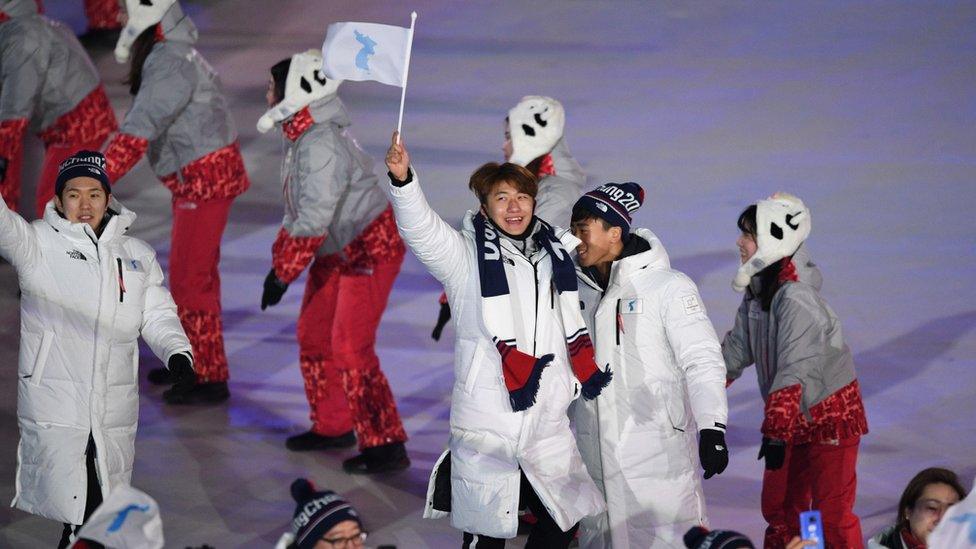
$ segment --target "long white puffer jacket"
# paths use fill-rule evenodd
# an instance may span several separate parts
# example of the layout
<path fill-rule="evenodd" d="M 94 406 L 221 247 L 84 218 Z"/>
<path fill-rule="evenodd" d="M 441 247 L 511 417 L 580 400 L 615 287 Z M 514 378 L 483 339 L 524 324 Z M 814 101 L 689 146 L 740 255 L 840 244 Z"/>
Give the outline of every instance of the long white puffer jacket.
<path fill-rule="evenodd" d="M 414 173 L 414 181 L 401 187 L 391 187 L 392 201 L 399 231 L 416 256 L 444 286 L 456 322 L 454 378 L 450 421 L 451 525 L 462 531 L 499 538 L 516 537 L 519 506 L 520 468 L 557 524 L 565 531 L 585 516 L 598 514 L 605 510 L 603 499 L 585 468 L 569 424 L 566 408 L 581 392 L 570 365 L 559 311 L 554 308 L 551 259 L 544 250 L 525 256 L 506 238 L 500 242 L 512 293 L 518 292 L 517 302 L 513 299 L 518 349 L 537 356 L 553 353 L 556 357 L 543 372 L 535 405 L 522 412 L 513 412 L 503 378 L 500 357 L 483 322 L 481 293 L 471 212 L 466 216 L 460 232 L 447 225 L 429 206 Z M 430 489 L 425 513 L 427 517 L 444 516 L 432 508 Z"/>
<path fill-rule="evenodd" d="M 669 258 L 659 239 L 648 229 L 635 229 L 633 234 L 650 244 L 650 249 L 613 262 L 606 292 L 580 271 L 580 298 L 584 305 L 583 316 L 594 339 L 597 364 L 609 364 L 614 374 L 613 382 L 593 401 L 576 400 L 572 410 L 582 456 L 591 474 L 605 494 L 609 513 L 583 520 L 580 541 L 581 548 L 651 548 L 684 547 L 682 536 L 690 527 L 707 524 L 697 448 L 697 429 L 724 427 L 727 421 L 724 365 L 719 342 L 694 283 L 687 276 L 670 268 Z"/>
<path fill-rule="evenodd" d="M 51 200 L 42 219 L 29 223 L 0 204 L 0 252 L 17 270 L 21 292 L 21 332 L 18 377 L 18 420 L 20 434 L 14 507 L 57 521 L 75 524 L 82 523 L 87 491 L 85 453 L 90 434 L 96 449 L 98 475 L 103 495 L 131 480 L 138 413 L 138 337 L 142 336 L 155 354 L 163 360 L 191 349 L 176 313 L 176 307 L 166 287 L 154 251 L 146 242 L 124 235 L 136 215 L 113 200 L 108 207 L 117 214 L 111 217 L 99 238 L 85 223 L 71 223 L 57 213 Z"/>

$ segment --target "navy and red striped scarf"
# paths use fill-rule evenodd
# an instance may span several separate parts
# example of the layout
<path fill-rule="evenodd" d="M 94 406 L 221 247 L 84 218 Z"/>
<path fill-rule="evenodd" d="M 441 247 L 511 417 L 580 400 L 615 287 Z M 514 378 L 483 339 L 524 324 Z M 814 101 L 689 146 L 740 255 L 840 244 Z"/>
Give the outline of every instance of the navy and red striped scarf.
<path fill-rule="evenodd" d="M 513 411 L 524 411 L 535 403 L 543 371 L 555 357 L 552 353 L 537 357 L 518 349 L 513 308 L 523 296 L 511 294 L 500 241 L 499 229 L 489 222 L 481 212 L 473 217 L 484 322 L 501 357 L 503 374 Z M 613 377 L 609 369 L 602 370 L 596 365 L 593 346 L 580 310 L 575 265 L 550 226 L 537 218 L 533 221 L 541 226 L 531 237 L 549 255 L 552 266 L 552 283 L 558 296 L 558 307 L 566 337 L 567 350 L 573 372 L 581 384 L 582 396 L 586 399 L 596 398 Z"/>

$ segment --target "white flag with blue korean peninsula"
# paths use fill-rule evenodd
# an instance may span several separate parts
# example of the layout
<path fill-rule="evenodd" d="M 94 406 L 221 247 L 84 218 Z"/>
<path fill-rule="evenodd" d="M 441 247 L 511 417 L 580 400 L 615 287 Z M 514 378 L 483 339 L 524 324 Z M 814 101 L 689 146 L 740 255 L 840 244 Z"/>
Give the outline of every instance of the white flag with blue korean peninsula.
<path fill-rule="evenodd" d="M 351 22 L 338 22 L 329 25 L 323 48 L 323 71 L 326 77 L 340 80 L 359 81 L 370 80 L 393 86 L 404 86 L 408 47 L 410 39 L 410 28 L 371 23 Z"/>

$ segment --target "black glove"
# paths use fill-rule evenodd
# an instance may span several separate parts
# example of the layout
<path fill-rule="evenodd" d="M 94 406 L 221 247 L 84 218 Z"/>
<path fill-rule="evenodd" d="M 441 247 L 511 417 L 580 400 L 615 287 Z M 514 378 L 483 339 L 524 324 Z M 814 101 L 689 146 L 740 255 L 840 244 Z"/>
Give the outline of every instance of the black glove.
<path fill-rule="evenodd" d="M 451 317 L 451 311 L 449 303 L 445 301 L 440 304 L 439 315 L 431 336 L 435 341 L 439 341 L 444 327 L 447 324 Z"/>
<path fill-rule="evenodd" d="M 167 364 L 167 367 L 173 380 L 176 385 L 192 385 L 196 383 L 196 375 L 192 367 L 192 362 L 190 357 L 185 353 L 177 353 L 170 357 Z"/>
<path fill-rule="evenodd" d="M 766 470 L 777 470 L 781 468 L 785 461 L 786 447 L 785 442 L 764 437 L 762 443 L 757 459 L 763 459 L 765 456 L 765 466 Z"/>
<path fill-rule="evenodd" d="M 699 456 L 702 467 L 704 471 L 704 478 L 707 479 L 717 474 L 721 474 L 727 467 L 729 459 L 727 446 L 725 440 L 724 432 L 714 429 L 707 428 L 701 430 L 699 434 Z"/>
<path fill-rule="evenodd" d="M 273 267 L 266 277 L 263 284 L 263 292 L 261 302 L 261 310 L 265 310 L 268 306 L 272 306 L 278 304 L 286 291 L 289 285 L 277 279 Z"/>

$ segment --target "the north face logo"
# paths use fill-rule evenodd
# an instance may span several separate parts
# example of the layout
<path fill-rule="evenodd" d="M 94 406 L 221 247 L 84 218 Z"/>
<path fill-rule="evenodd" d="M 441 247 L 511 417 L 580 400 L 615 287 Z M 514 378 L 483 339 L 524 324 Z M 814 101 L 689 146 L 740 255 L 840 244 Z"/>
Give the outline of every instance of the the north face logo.
<path fill-rule="evenodd" d="M 597 202 L 596 204 L 595 202 L 595 206 L 603 212 L 607 212 L 609 208 L 605 204 Z"/>
<path fill-rule="evenodd" d="M 66 253 L 70 258 L 85 261 L 87 260 L 85 255 L 79 251 L 75 250 L 69 250 L 71 251 L 66 251 Z"/>

